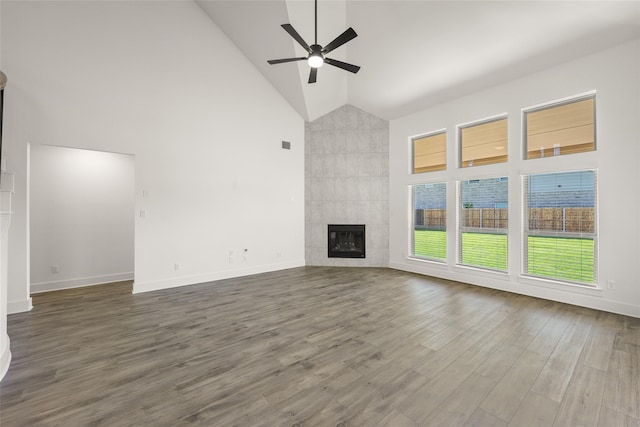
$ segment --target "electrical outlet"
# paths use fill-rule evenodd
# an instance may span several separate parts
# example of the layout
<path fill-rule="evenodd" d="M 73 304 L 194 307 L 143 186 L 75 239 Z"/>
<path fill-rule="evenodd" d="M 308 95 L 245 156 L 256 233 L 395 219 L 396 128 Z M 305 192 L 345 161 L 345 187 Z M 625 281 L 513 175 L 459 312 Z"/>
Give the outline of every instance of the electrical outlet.
<path fill-rule="evenodd" d="M 246 262 L 248 258 L 248 249 L 244 249 L 243 252 L 243 262 Z"/>
<path fill-rule="evenodd" d="M 608 280 L 607 283 L 607 289 L 611 290 L 615 290 L 616 288 L 616 282 L 613 280 Z"/>
<path fill-rule="evenodd" d="M 55 274 L 59 273 L 59 269 L 58 265 L 52 265 L 51 268 L 51 273 Z"/>
<path fill-rule="evenodd" d="M 180 270 L 180 265 L 179 263 L 175 263 L 174 266 L 174 270 L 176 271 Z"/>
<path fill-rule="evenodd" d="M 233 251 L 231 250 L 229 250 L 229 264 L 232 264 L 233 262 Z"/>

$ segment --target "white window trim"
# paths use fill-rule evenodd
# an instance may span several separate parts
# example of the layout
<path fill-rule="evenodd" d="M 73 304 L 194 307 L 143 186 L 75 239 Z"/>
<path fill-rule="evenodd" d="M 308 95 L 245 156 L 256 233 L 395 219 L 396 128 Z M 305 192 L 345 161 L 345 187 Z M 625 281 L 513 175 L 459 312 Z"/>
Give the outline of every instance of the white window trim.
<path fill-rule="evenodd" d="M 509 121 L 508 112 L 504 112 L 502 113 L 476 120 L 455 125 L 455 136 L 456 162 L 455 169 L 459 170 L 474 169 L 477 167 L 470 167 L 464 168 L 462 165 L 462 130 L 466 128 L 480 125 L 504 119 L 507 119 L 507 135 L 509 135 Z M 489 166 L 500 165 L 509 163 L 509 142 L 507 139 L 507 161 L 503 163 L 494 163 L 486 165 L 480 165 L 485 167 Z"/>
<path fill-rule="evenodd" d="M 445 259 L 428 258 L 415 256 L 414 252 L 415 248 L 415 237 L 414 233 L 415 227 L 415 204 L 413 187 L 418 185 L 435 184 L 445 184 L 445 208 L 447 215 L 447 222 L 445 222 L 445 232 L 449 230 L 447 224 L 450 210 L 447 205 L 446 190 L 448 188 L 449 182 L 443 179 L 439 180 L 433 179 L 435 180 L 423 181 L 415 183 L 408 183 L 409 215 L 408 246 L 406 259 L 424 262 L 427 262 L 439 265 L 448 265 L 449 263 L 448 255 L 449 251 L 448 244 L 448 237 L 445 241 L 446 246 Z M 438 171 L 442 173 L 446 171 Z"/>
<path fill-rule="evenodd" d="M 409 146 L 408 173 L 410 176 L 414 176 L 423 177 L 427 174 L 440 173 L 445 173 L 449 167 L 448 162 L 445 163 L 445 169 L 440 171 L 434 171 L 426 172 L 414 173 L 414 142 L 416 139 L 420 139 L 441 134 L 445 134 L 445 141 L 448 141 L 448 131 L 446 127 L 441 129 L 432 131 L 412 136 L 409 137 Z M 447 143 L 445 145 L 445 151 L 448 147 Z"/>
<path fill-rule="evenodd" d="M 534 171 L 520 174 L 520 183 L 522 202 L 522 213 L 520 231 L 522 238 L 520 252 L 521 250 L 521 267 L 518 279 L 518 283 L 547 287 L 559 290 L 558 285 L 565 287 L 572 290 L 580 289 L 585 290 L 602 290 L 599 281 L 598 255 L 599 251 L 599 194 L 597 182 L 599 173 L 597 168 L 592 168 L 587 167 L 568 170 L 549 169 L 544 171 Z M 587 171 L 589 170 L 593 171 L 596 177 L 595 192 L 595 233 L 568 233 L 573 237 L 578 237 L 585 236 L 593 239 L 594 245 L 594 284 L 583 283 L 532 275 L 525 273 L 526 257 L 528 256 L 528 252 L 525 246 L 528 245 L 528 236 L 533 235 L 552 236 L 554 232 L 540 233 L 537 232 L 531 233 L 528 227 L 527 193 L 524 189 L 524 180 L 527 175 L 561 173 Z M 568 234 L 563 234 L 559 238 Z M 555 232 L 556 235 L 560 233 Z"/>
<path fill-rule="evenodd" d="M 511 268 L 511 260 L 509 256 L 509 240 L 510 236 L 509 229 L 509 225 L 506 229 L 502 229 L 505 233 L 494 233 L 504 235 L 507 237 L 507 265 L 506 270 L 501 270 L 471 265 L 463 264 L 461 259 L 462 253 L 462 233 L 466 231 L 460 225 L 461 217 L 460 219 L 462 200 L 462 194 L 461 185 L 463 181 L 468 181 L 476 179 L 496 179 L 506 177 L 508 182 L 509 178 L 509 174 L 498 174 L 498 176 L 493 174 L 484 178 L 471 178 L 467 177 L 463 178 L 458 178 L 456 182 L 456 228 L 455 251 L 456 255 L 453 267 L 463 270 L 472 270 L 478 272 L 485 272 L 493 274 L 506 275 L 508 276 Z M 470 227 L 463 227 L 468 230 Z M 510 218 L 507 223 L 511 223 Z M 509 205 L 509 200 L 507 200 L 508 205 Z"/>
<path fill-rule="evenodd" d="M 533 159 L 527 159 L 528 146 L 526 118 L 528 113 L 539 111 L 584 100 L 594 98 L 594 150 L 592 151 L 580 153 L 573 153 L 573 155 L 582 154 L 593 153 L 597 151 L 598 147 L 597 116 L 597 112 L 596 91 L 594 90 L 582 93 L 527 107 L 521 109 L 521 121 L 520 125 L 521 135 L 521 157 L 524 161 L 537 160 L 542 160 L 537 158 Z M 562 156 L 550 156 L 547 159 L 551 158 L 564 157 Z"/>

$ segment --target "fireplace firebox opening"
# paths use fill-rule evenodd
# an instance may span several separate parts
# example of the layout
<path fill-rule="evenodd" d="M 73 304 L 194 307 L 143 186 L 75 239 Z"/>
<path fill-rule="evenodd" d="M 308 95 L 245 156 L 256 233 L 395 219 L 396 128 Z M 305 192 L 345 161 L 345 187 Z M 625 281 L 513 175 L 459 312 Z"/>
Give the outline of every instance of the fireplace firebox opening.
<path fill-rule="evenodd" d="M 333 258 L 365 258 L 365 224 L 328 224 L 328 257 Z"/>

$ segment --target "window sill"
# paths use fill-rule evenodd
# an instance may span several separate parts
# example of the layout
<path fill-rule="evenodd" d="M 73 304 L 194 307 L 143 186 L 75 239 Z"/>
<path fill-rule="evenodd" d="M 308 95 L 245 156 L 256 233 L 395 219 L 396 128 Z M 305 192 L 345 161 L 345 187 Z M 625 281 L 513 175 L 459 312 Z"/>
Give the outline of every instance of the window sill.
<path fill-rule="evenodd" d="M 500 280 L 504 280 L 508 279 L 509 275 L 507 271 L 494 270 L 490 269 L 486 269 L 478 267 L 464 265 L 460 264 L 453 265 L 453 270 L 465 274 L 472 274 L 476 276 L 480 276 L 485 277 L 494 278 L 498 277 Z"/>
<path fill-rule="evenodd" d="M 603 289 L 597 285 L 590 286 L 557 281 L 529 276 L 519 276 L 516 281 L 520 284 L 541 287 L 549 289 L 558 290 L 587 295 L 597 296 L 601 296 Z"/>
<path fill-rule="evenodd" d="M 421 263 L 425 264 L 439 268 L 446 268 L 447 266 L 447 261 L 445 260 L 439 260 L 423 258 L 413 257 L 410 256 L 406 258 L 408 261 L 413 262 Z"/>

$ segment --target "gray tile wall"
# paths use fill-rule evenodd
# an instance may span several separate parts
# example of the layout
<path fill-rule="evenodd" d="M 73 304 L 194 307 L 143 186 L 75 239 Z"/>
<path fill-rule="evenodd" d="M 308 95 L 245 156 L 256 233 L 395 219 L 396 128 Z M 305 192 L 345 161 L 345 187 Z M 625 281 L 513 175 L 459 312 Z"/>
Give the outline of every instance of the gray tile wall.
<path fill-rule="evenodd" d="M 388 263 L 388 236 L 389 128 L 388 122 L 348 104 L 322 117 L 305 125 L 305 252 L 307 265 L 330 266 L 375 266 L 386 267 Z M 327 258 L 327 224 L 366 224 L 366 259 Z"/>

